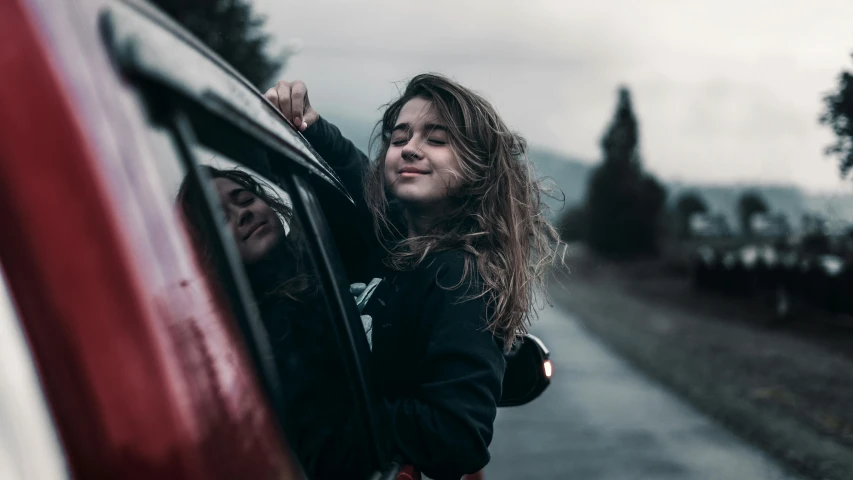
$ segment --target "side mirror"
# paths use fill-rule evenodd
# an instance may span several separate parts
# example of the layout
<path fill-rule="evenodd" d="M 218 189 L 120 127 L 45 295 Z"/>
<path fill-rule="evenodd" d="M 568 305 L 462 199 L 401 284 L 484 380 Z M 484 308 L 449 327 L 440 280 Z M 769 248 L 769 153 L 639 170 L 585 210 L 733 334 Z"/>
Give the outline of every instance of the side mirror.
<path fill-rule="evenodd" d="M 502 395 L 496 406 L 501 407 L 519 406 L 530 402 L 535 399 L 549 386 L 553 371 L 553 367 L 549 359 L 550 353 L 541 340 L 533 335 L 527 334 L 515 342 L 511 350 L 505 355 L 507 363 L 503 381 Z"/>

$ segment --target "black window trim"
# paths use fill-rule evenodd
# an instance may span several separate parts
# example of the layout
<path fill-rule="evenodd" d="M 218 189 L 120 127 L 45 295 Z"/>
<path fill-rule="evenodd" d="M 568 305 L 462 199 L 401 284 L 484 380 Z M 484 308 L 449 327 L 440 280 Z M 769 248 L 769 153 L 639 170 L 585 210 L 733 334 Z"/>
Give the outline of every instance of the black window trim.
<path fill-rule="evenodd" d="M 323 270 L 324 286 L 328 294 L 334 296 L 333 315 L 340 318 L 340 328 L 335 329 L 341 343 L 349 346 L 345 360 L 348 376 L 361 383 L 360 389 L 363 393 L 359 400 L 366 402 L 362 408 L 366 411 L 371 411 L 372 432 L 374 444 L 379 445 L 378 428 L 373 410 L 373 392 L 370 387 L 373 383 L 370 367 L 363 362 L 370 359 L 370 350 L 357 307 L 353 298 L 349 292 L 349 284 L 326 222 L 316 196 L 306 179 L 297 174 L 292 174 L 286 181 L 290 190 L 298 199 L 294 199 L 294 204 L 299 206 L 295 211 L 303 228 L 312 240 L 308 242 L 318 270 Z"/>

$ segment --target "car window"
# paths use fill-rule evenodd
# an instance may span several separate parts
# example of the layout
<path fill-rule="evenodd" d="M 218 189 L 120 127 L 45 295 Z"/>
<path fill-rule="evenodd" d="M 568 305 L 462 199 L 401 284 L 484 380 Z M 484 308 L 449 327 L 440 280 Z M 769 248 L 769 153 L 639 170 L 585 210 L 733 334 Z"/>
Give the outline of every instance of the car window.
<path fill-rule="evenodd" d="M 332 172 L 267 102 L 235 74 L 154 23 L 145 21 L 129 9 L 115 8 L 103 17 L 102 31 L 116 63 L 138 94 L 147 114 L 154 160 L 145 169 L 172 204 L 177 221 L 184 226 L 186 243 L 191 246 L 202 279 L 182 288 L 200 288 L 210 295 L 210 307 L 234 329 L 250 361 L 279 424 L 309 477 L 365 478 L 389 463 L 383 458 L 369 382 L 368 343 L 349 285 L 346 268 L 355 263 L 342 259 L 320 205 L 335 197 L 334 203 L 351 202 Z M 217 365 L 226 374 L 214 376 L 214 395 L 226 403 L 242 389 L 227 376 L 227 366 Z M 213 324 L 193 328 L 200 338 L 223 337 Z M 232 345 L 224 341 L 217 345 L 217 362 Z"/>
<path fill-rule="evenodd" d="M 262 147 L 236 148 L 226 154 L 199 141 L 192 141 L 189 151 L 198 168 L 198 177 L 176 161 L 175 138 L 167 129 L 152 125 L 150 138 L 159 157 L 155 168 L 174 204 L 202 270 L 224 314 L 233 318 L 250 350 L 255 349 L 257 373 L 273 384 L 272 406 L 278 415 L 289 445 L 310 478 L 325 476 L 326 469 L 344 464 L 367 475 L 374 466 L 367 450 L 365 419 L 359 410 L 360 402 L 347 377 L 346 350 L 351 347 L 340 343 L 330 306 L 334 303 L 311 254 L 310 239 L 294 210 L 295 194 L 264 166 L 269 164 L 268 153 Z M 254 316 L 262 328 L 253 331 L 238 319 L 242 315 Z M 202 336 L 216 333 L 201 331 Z"/>

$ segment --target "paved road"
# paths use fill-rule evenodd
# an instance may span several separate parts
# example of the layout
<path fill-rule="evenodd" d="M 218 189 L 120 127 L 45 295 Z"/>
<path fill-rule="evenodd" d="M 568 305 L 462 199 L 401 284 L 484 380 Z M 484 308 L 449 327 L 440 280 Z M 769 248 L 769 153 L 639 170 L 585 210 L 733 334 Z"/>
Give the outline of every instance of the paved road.
<path fill-rule="evenodd" d="M 554 382 L 541 397 L 527 406 L 499 410 L 492 449 L 492 460 L 486 471 L 486 480 L 546 480 L 550 479 L 611 480 L 792 480 L 800 478 L 786 472 L 767 455 L 747 444 L 634 370 L 583 330 L 571 314 L 556 307 L 542 312 L 533 332 L 541 337 L 551 350 L 555 371 Z"/>

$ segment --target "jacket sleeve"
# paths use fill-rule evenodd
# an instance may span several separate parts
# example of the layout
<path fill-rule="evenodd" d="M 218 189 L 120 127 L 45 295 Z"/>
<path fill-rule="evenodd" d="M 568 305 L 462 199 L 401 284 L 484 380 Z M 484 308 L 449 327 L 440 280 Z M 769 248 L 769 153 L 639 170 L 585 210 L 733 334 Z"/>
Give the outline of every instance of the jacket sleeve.
<path fill-rule="evenodd" d="M 369 167 L 369 158 L 349 140 L 345 138 L 337 127 L 322 117 L 302 133 L 312 146 L 337 174 L 350 194 L 358 203 L 364 199 L 364 190 L 363 181 Z"/>
<path fill-rule="evenodd" d="M 418 378 L 418 388 L 407 396 L 384 400 L 395 449 L 407 460 L 428 476 L 436 480 L 451 479 L 458 480 L 462 475 L 478 471 L 488 463 L 490 458 L 488 447 L 491 441 L 505 365 L 505 359 L 499 342 L 486 327 L 487 304 L 484 298 L 471 299 L 470 282 L 450 291 L 446 288 L 457 285 L 462 275 L 462 266 L 453 262 L 440 270 L 428 296 L 423 318 L 431 323 L 426 352 L 413 372 Z"/>
<path fill-rule="evenodd" d="M 303 134 L 312 146 L 336 173 L 356 204 L 353 216 L 348 214 L 342 219 L 331 211 L 326 212 L 333 235 L 338 245 L 350 278 L 366 280 L 370 278 L 370 269 L 385 252 L 373 230 L 374 219 L 365 198 L 364 180 L 370 168 L 370 162 L 367 156 L 362 152 L 349 140 L 345 138 L 337 127 L 320 117 L 318 121 L 307 128 Z M 360 238 L 364 240 L 364 248 L 354 249 L 347 245 L 353 243 L 350 237 L 352 228 L 360 229 L 361 233 Z"/>

